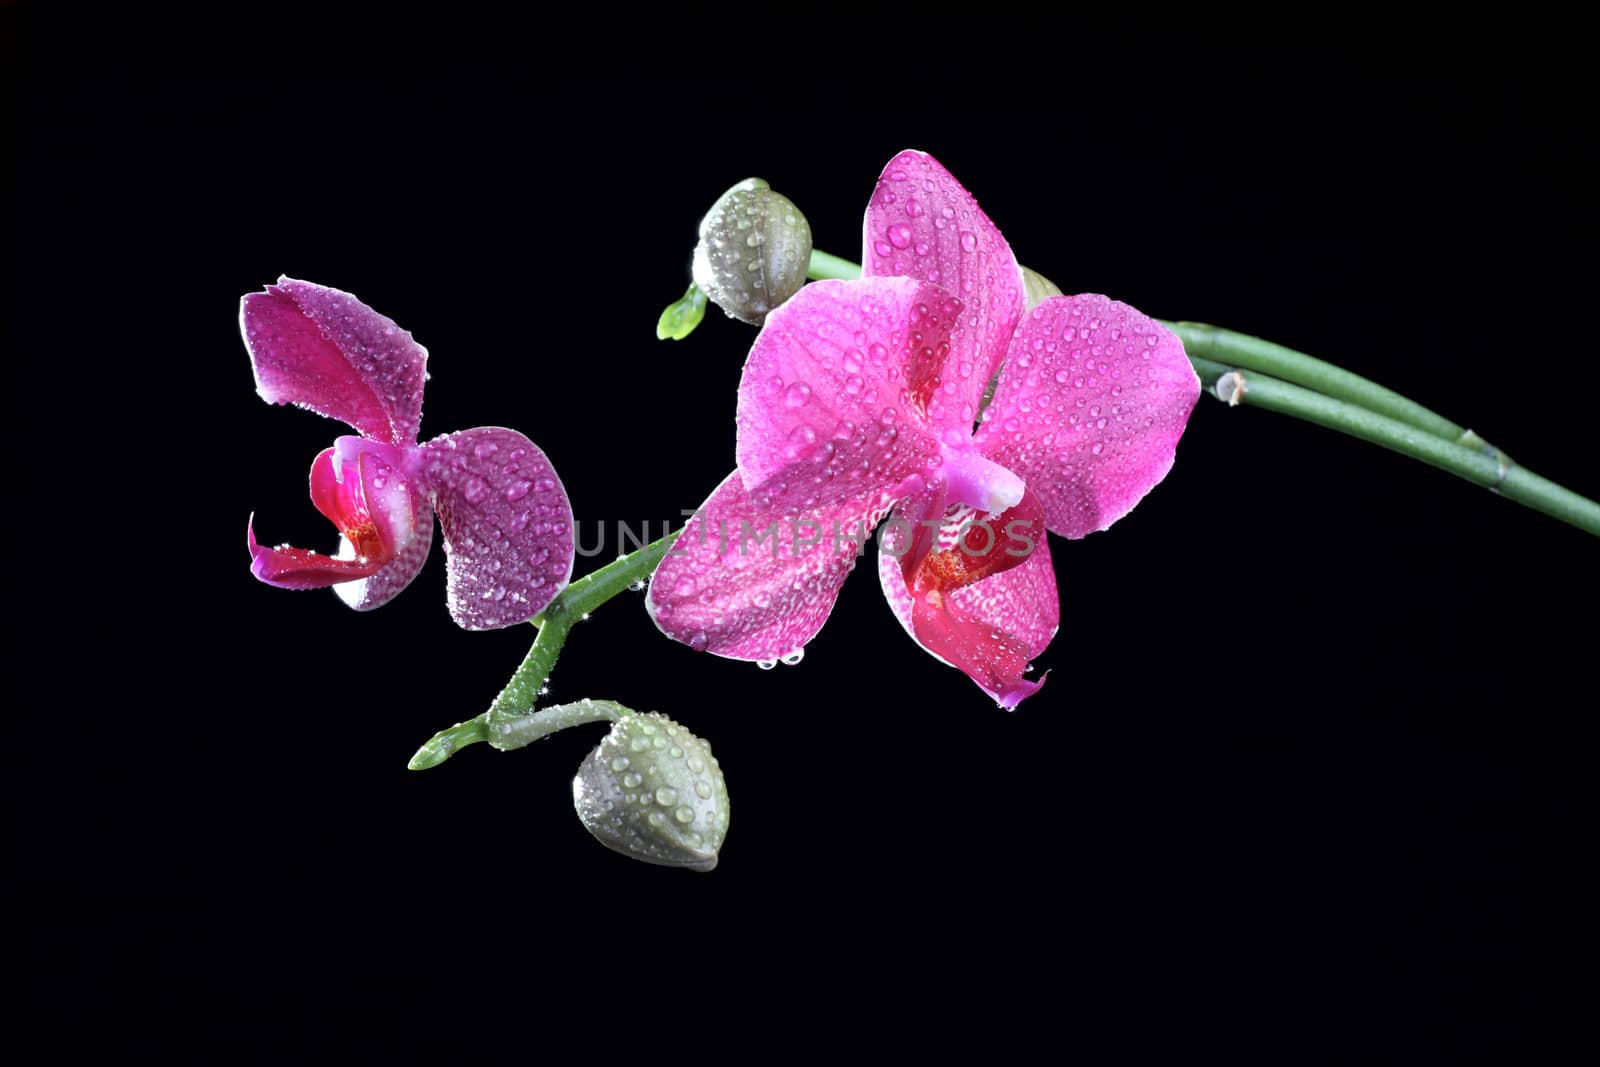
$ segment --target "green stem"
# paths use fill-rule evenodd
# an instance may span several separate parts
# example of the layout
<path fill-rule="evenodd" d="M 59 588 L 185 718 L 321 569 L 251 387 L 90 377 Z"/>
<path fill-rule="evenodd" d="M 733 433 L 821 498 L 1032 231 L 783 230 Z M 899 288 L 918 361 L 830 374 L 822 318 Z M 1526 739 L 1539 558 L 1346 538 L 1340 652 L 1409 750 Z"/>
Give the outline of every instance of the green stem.
<path fill-rule="evenodd" d="M 1286 414 L 1365 440 L 1440 468 L 1508 498 L 1594 534 L 1600 536 L 1600 505 L 1521 467 L 1496 450 L 1488 452 L 1447 440 L 1395 419 L 1291 383 L 1196 356 L 1189 357 L 1206 388 L 1231 405 L 1240 403 Z"/>
<path fill-rule="evenodd" d="M 498 728 L 530 714 L 543 691 L 573 624 L 586 619 L 591 612 L 626 589 L 641 588 L 677 536 L 676 531 L 609 564 L 569 585 L 534 622 L 540 630 L 527 656 L 486 712 L 441 731 L 421 746 L 408 765 L 413 770 L 427 769 L 442 763 L 462 747 L 487 740 L 495 747 L 521 747 L 500 745 L 494 738 L 507 735 Z"/>
<path fill-rule="evenodd" d="M 574 703 L 552 706 L 527 714 L 510 717 L 491 723 L 488 728 L 490 745 L 504 752 L 525 746 L 548 735 L 573 726 L 602 721 L 615 722 L 633 713 L 627 708 L 615 702 L 585 698 Z"/>
<path fill-rule="evenodd" d="M 1163 323 L 1182 339 L 1187 355 L 1225 363 L 1234 368 L 1262 372 L 1289 383 L 1302 386 L 1332 398 L 1343 400 L 1443 439 L 1491 453 L 1493 449 L 1467 429 L 1381 385 L 1326 362 L 1275 343 L 1206 324 L 1184 321 Z"/>
<path fill-rule="evenodd" d="M 807 277 L 814 280 L 833 279 L 853 280 L 861 277 L 861 267 L 853 262 L 813 248 L 810 257 Z"/>

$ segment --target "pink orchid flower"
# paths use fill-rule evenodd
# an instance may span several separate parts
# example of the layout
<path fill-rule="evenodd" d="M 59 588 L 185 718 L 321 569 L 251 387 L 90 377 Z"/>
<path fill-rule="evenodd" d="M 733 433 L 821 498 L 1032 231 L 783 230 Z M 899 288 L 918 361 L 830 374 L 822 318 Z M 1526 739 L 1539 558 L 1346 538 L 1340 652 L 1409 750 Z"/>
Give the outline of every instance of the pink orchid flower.
<path fill-rule="evenodd" d="M 1131 307 L 1099 295 L 1053 296 L 1026 312 L 1021 270 L 1004 238 L 966 190 L 932 156 L 904 151 L 885 167 L 866 212 L 863 279 L 812 283 L 769 315 L 745 363 L 737 407 L 737 467 L 692 518 L 653 578 L 647 605 L 659 628 L 671 638 L 725 657 L 766 662 L 793 656 L 821 629 L 870 529 L 888 517 L 879 552 L 879 580 L 897 618 L 924 650 L 960 669 L 1008 710 L 1041 687 L 1024 674 L 1058 629 L 1060 609 L 1045 529 L 1072 539 L 1105 528 L 1124 515 L 1167 474 L 1200 386 L 1176 336 Z M 999 374 L 991 401 L 983 407 L 985 389 Z"/>
<path fill-rule="evenodd" d="M 314 459 L 309 480 L 313 504 L 341 530 L 341 548 L 336 557 L 287 546 L 271 548 L 257 544 L 252 519 L 247 537 L 254 575 L 266 584 L 294 589 L 331 587 L 356 610 L 369 610 L 389 601 L 412 581 L 427 558 L 437 513 L 448 558 L 448 607 L 456 623 L 469 630 L 491 629 L 527 621 L 543 610 L 570 579 L 574 556 L 572 513 L 565 490 L 545 454 L 522 434 L 506 428 L 483 427 L 445 435 L 418 445 L 427 352 L 411 335 L 346 292 L 282 277 L 277 284 L 241 299 L 241 327 L 261 397 L 272 403 L 292 403 L 351 425 L 362 436 L 342 436 Z"/>

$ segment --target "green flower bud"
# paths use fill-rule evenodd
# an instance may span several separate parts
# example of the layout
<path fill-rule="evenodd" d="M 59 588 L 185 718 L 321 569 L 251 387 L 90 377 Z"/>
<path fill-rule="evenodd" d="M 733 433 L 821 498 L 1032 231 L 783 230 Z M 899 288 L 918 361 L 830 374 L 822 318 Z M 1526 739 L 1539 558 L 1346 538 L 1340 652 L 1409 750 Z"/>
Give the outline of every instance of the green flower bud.
<path fill-rule="evenodd" d="M 1063 295 L 1061 290 L 1050 280 L 1026 267 L 1021 267 L 1024 284 L 1026 305 L 1024 311 L 1031 311 L 1049 297 Z"/>
<path fill-rule="evenodd" d="M 768 312 L 788 299 L 805 284 L 812 246 L 811 230 L 806 218 L 790 200 L 770 189 L 766 181 L 752 177 L 732 187 L 718 199 L 699 225 L 700 240 L 693 257 L 692 274 L 696 285 L 730 316 L 760 326 Z"/>
<path fill-rule="evenodd" d="M 729 825 L 729 799 L 723 775 L 709 745 L 664 715 L 631 713 L 618 720 L 602 743 L 586 758 L 573 782 L 574 805 L 581 821 L 594 837 L 609 848 L 644 862 L 707 872 L 714 868 Z"/>

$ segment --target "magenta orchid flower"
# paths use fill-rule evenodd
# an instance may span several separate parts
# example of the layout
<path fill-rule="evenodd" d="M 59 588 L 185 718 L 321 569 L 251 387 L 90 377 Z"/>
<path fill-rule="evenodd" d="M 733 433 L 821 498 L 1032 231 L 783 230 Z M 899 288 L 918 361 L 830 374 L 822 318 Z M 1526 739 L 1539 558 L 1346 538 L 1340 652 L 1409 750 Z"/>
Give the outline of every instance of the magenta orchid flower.
<path fill-rule="evenodd" d="M 822 627 L 869 531 L 888 518 L 879 553 L 879 581 L 897 618 L 923 649 L 961 670 L 1008 710 L 1042 686 L 1024 675 L 1057 630 L 1061 611 L 1044 528 L 1071 539 L 1109 527 L 1166 475 L 1200 387 L 1174 334 L 1126 304 L 1097 295 L 1053 296 L 1025 313 L 1023 275 L 1005 239 L 965 189 L 932 156 L 908 150 L 886 166 L 866 212 L 863 279 L 811 283 L 769 315 L 745 363 L 737 407 L 737 467 L 688 523 L 653 579 L 647 604 L 660 630 L 678 641 L 728 658 L 768 662 L 795 655 Z M 985 390 L 999 375 L 991 401 L 984 407 Z"/>
<path fill-rule="evenodd" d="M 471 631 L 525 622 L 541 612 L 570 579 L 574 556 L 572 513 L 565 490 L 545 454 L 522 434 L 506 428 L 483 427 L 445 435 L 418 445 L 427 352 L 411 335 L 346 292 L 282 277 L 277 284 L 241 299 L 241 326 L 261 397 L 272 403 L 292 403 L 351 425 L 361 436 L 341 436 L 313 461 L 310 477 L 312 502 L 341 532 L 340 552 L 335 557 L 288 546 L 271 548 L 258 545 L 251 521 L 247 537 L 254 575 L 266 584 L 294 589 L 331 587 L 356 610 L 369 610 L 389 601 L 412 581 L 427 558 L 437 513 L 448 558 L 448 607 L 457 624 Z"/>

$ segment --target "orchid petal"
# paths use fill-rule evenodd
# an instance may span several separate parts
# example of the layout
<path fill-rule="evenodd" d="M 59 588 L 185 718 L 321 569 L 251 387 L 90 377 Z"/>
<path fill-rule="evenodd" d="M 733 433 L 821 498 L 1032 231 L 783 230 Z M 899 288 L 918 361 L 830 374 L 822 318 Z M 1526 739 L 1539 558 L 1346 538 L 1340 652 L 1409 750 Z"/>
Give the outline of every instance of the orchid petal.
<path fill-rule="evenodd" d="M 1049 530 L 1073 539 L 1105 528 L 1130 511 L 1171 469 L 1178 441 L 1199 395 L 1199 382 L 1178 339 L 1163 326 L 1129 306 L 1098 294 L 1049 298 L 1025 317 L 1015 336 L 997 388 L 973 442 L 980 452 L 1021 476 L 1042 501 Z"/>
<path fill-rule="evenodd" d="M 342 531 L 357 556 L 379 554 L 390 560 L 408 545 L 416 525 L 415 512 L 427 509 L 425 501 L 418 501 L 404 472 L 407 460 L 404 449 L 356 436 L 343 436 L 314 460 L 309 481 L 313 505 Z"/>
<path fill-rule="evenodd" d="M 371 438 L 398 445 L 415 443 L 420 422 L 427 352 L 390 319 L 377 313 L 349 293 L 306 282 L 281 277 L 278 283 L 241 300 L 241 328 L 252 360 L 259 394 L 270 403 L 292 403 L 345 422 Z"/>
<path fill-rule="evenodd" d="M 963 302 L 962 327 L 953 337 L 949 362 L 919 384 L 927 391 L 936 387 L 946 400 L 932 420 L 941 428 L 973 424 L 984 390 L 999 367 L 1025 302 L 1021 270 L 1007 242 L 967 190 L 933 157 L 918 151 L 904 151 L 891 160 L 880 176 L 864 219 L 863 277 L 914 277 L 941 286 Z"/>
<path fill-rule="evenodd" d="M 334 586 L 334 592 L 349 606 L 358 611 L 368 611 L 387 603 L 407 587 L 422 570 L 431 549 L 434 520 L 433 512 L 427 501 L 413 494 L 413 526 L 389 563 L 368 577 Z"/>
<path fill-rule="evenodd" d="M 768 316 L 744 366 L 737 411 L 737 456 L 744 487 L 767 498 L 776 510 L 825 506 L 885 488 L 927 468 L 940 449 L 907 379 L 918 361 L 942 360 L 959 303 L 939 288 L 901 277 L 861 281 L 822 281 L 807 286 Z"/>
<path fill-rule="evenodd" d="M 527 621 L 543 610 L 570 579 L 574 557 L 574 535 L 571 509 L 566 492 L 545 454 L 522 434 L 505 428 L 485 427 L 443 436 L 421 445 L 423 476 L 433 493 L 448 557 L 448 603 L 453 619 L 467 630 L 493 629 Z"/>
<path fill-rule="evenodd" d="M 322 588 L 371 576 L 385 566 L 387 560 L 372 557 L 340 558 L 286 545 L 271 547 L 260 545 L 253 532 L 253 516 L 247 528 L 247 546 L 251 556 L 251 572 L 258 580 L 278 588 L 295 589 Z"/>
<path fill-rule="evenodd" d="M 913 552 L 896 555 L 907 543 L 886 538 L 879 559 L 879 580 L 893 613 L 910 636 L 934 657 L 961 670 L 1007 710 L 1038 690 L 1044 681 L 1024 678 L 1029 661 L 1047 647 L 1059 625 L 1059 601 L 1038 498 L 1030 492 L 1018 507 L 986 520 L 993 535 L 984 542 L 973 536 L 976 526 L 930 547 L 924 537 Z M 906 522 L 916 511 L 904 506 L 890 522 Z"/>
<path fill-rule="evenodd" d="M 252 522 L 249 538 L 253 574 L 268 584 L 292 588 L 316 588 L 368 578 L 380 573 L 400 555 L 411 552 L 417 513 L 429 514 L 425 501 L 418 500 L 404 474 L 405 453 L 391 445 L 347 435 L 314 458 L 309 478 L 313 503 L 341 532 L 341 548 L 337 557 L 286 546 L 268 549 L 255 542 Z"/>
<path fill-rule="evenodd" d="M 895 490 L 876 490 L 808 512 L 793 514 L 753 503 L 736 471 L 720 484 L 690 520 L 654 574 L 647 599 L 648 611 L 662 633 L 695 649 L 738 660 L 775 661 L 801 649 L 823 626 L 870 530 L 896 503 Z"/>

